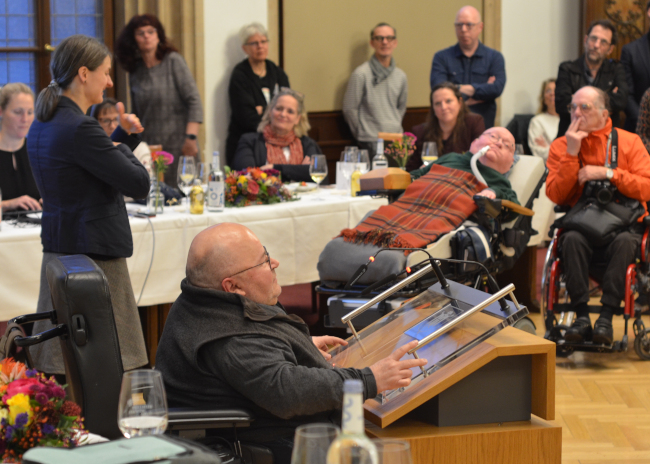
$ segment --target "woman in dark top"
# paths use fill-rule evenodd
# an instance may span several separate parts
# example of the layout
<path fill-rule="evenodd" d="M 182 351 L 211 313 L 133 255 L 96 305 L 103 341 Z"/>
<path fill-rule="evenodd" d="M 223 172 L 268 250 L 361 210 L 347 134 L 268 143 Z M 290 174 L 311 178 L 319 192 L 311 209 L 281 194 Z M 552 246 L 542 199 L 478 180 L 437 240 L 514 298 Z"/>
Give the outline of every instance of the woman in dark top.
<path fill-rule="evenodd" d="M 256 131 L 265 110 L 272 97 L 276 94 L 281 87 L 289 87 L 289 79 L 283 70 L 267 59 L 268 53 L 268 35 L 266 29 L 260 23 L 253 23 L 243 27 L 240 31 L 240 37 L 242 44 L 242 48 L 248 57 L 234 68 L 229 85 L 229 96 L 231 111 L 231 117 L 226 148 L 226 158 L 228 164 L 232 163 L 240 137 L 246 133 Z"/>
<path fill-rule="evenodd" d="M 0 91 L 0 189 L 2 193 L 2 211 L 23 210 L 41 210 L 40 195 L 35 183 L 27 155 L 26 136 L 34 119 L 34 95 L 32 91 L 27 85 L 20 83 L 13 83 L 4 85 Z"/>
<path fill-rule="evenodd" d="M 457 85 L 450 82 L 443 82 L 433 87 L 430 97 L 431 106 L 426 122 L 411 128 L 417 138 L 415 151 L 407 163 L 406 170 L 411 171 L 421 167 L 423 163 L 421 157 L 423 143 L 429 141 L 435 142 L 440 156 L 453 152 L 462 153 L 468 151 L 472 141 L 479 137 L 486 130 L 483 117 L 468 110 Z"/>
<path fill-rule="evenodd" d="M 309 173 L 310 155 L 322 153 L 315 141 L 306 135 L 310 128 L 304 104 L 302 95 L 288 88 L 283 88 L 275 95 L 263 116 L 256 133 L 248 133 L 241 137 L 231 167 L 236 170 L 242 170 L 248 167 L 272 168 L 281 172 L 283 182 L 296 181 L 312 181 Z"/>
<path fill-rule="evenodd" d="M 146 170 L 130 151 L 140 143 L 137 134 L 144 130 L 137 117 L 124 113 L 124 105 L 118 104 L 120 125 L 109 138 L 96 119 L 85 115 L 89 107 L 102 102 L 104 90 L 113 85 L 110 76 L 111 58 L 105 45 L 96 39 L 81 35 L 73 35 L 63 40 L 52 55 L 50 67 L 53 79 L 39 95 L 36 104 L 36 119 L 28 134 L 28 152 L 35 180 L 43 197 L 42 233 L 43 255 L 38 311 L 50 311 L 52 307 L 45 271 L 47 264 L 58 257 L 73 254 L 85 254 L 92 258 L 106 275 L 111 295 L 124 369 L 130 370 L 147 364 L 147 356 L 138 312 L 126 263 L 133 250 L 132 237 L 123 195 L 144 199 L 149 190 L 149 177 Z M 50 374 L 64 374 L 64 368 L 58 340 L 50 340 L 34 347 L 30 351 L 38 369 Z M 39 332 L 53 327 L 50 322 L 36 322 L 34 331 Z"/>

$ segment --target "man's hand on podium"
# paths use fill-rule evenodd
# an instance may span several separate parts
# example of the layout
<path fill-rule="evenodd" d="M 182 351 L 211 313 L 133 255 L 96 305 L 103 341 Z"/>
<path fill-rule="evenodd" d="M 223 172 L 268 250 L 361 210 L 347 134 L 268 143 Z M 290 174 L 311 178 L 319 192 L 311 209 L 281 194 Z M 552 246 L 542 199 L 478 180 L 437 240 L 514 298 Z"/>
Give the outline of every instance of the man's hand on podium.
<path fill-rule="evenodd" d="M 411 382 L 412 373 L 411 368 L 424 366 L 429 362 L 425 359 L 410 359 L 400 360 L 408 351 L 417 346 L 418 342 L 415 340 L 397 349 L 386 358 L 376 363 L 370 367 L 375 377 L 378 393 L 385 391 L 408 386 Z"/>

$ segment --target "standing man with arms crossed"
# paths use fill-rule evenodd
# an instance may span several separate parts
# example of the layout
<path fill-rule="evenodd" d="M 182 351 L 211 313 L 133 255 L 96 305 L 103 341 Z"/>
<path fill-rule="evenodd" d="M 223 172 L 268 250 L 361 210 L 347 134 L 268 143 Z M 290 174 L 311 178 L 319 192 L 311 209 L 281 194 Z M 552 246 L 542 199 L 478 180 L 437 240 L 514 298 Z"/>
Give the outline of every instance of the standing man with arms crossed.
<path fill-rule="evenodd" d="M 482 44 L 478 38 L 483 30 L 483 25 L 479 11 L 471 6 L 464 6 L 457 13 L 454 25 L 458 41 L 456 45 L 440 51 L 435 54 L 433 59 L 430 78 L 431 88 L 440 83 L 448 81 L 458 84 L 461 93 L 471 111 L 483 116 L 486 129 L 493 128 L 496 114 L 496 100 L 502 93 L 506 82 L 505 63 L 501 53 Z"/>

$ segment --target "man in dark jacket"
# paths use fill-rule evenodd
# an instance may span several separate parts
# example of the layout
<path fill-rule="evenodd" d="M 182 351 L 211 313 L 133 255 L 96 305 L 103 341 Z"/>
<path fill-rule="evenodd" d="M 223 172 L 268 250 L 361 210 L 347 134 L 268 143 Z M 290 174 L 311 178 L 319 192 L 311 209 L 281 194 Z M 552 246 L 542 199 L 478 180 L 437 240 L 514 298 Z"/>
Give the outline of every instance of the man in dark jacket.
<path fill-rule="evenodd" d="M 418 343 L 412 342 L 398 349 L 388 357 L 364 369 L 334 368 L 328 363 L 327 345 L 346 345 L 345 341 L 335 337 L 310 337 L 307 325 L 297 316 L 287 314 L 277 300 L 281 290 L 274 273 L 280 262 L 271 258 L 256 236 L 243 225 L 224 223 L 209 228 L 197 235 L 190 248 L 186 271 L 187 277 L 181 284 L 182 293 L 172 307 L 161 338 L 156 357 L 156 368 L 162 372 L 170 406 L 225 409 L 234 407 L 249 409 L 256 418 L 252 426 L 238 433 L 239 439 L 266 444 L 273 450 L 277 462 L 289 462 L 294 431 L 297 426 L 306 423 L 339 420 L 343 396 L 343 382 L 347 379 L 360 379 L 364 386 L 364 399 L 375 397 L 379 392 L 409 385 L 411 377 L 410 368 L 425 365 L 427 360 L 399 360 Z"/>
<path fill-rule="evenodd" d="M 623 46 L 620 60 L 625 70 L 627 81 L 629 91 L 625 110 L 626 114 L 625 130 L 632 132 L 636 132 L 639 109 L 640 102 L 645 92 L 650 86 L 650 32 L 630 43 Z M 650 19 L 650 0 L 646 4 L 646 13 Z"/>
<path fill-rule="evenodd" d="M 560 65 L 556 82 L 555 103 L 556 110 L 560 116 L 560 120 L 557 137 L 563 136 L 571 122 L 571 116 L 567 106 L 571 103 L 572 95 L 580 88 L 589 85 L 599 88 L 608 94 L 611 107 L 611 117 L 614 127 L 620 127 L 619 112 L 625 109 L 628 92 L 628 87 L 625 75 L 625 71 L 622 64 L 607 58 L 617 42 L 617 33 L 615 28 L 609 20 L 598 20 L 591 23 L 584 42 L 585 54 L 576 60 L 564 62 Z"/>

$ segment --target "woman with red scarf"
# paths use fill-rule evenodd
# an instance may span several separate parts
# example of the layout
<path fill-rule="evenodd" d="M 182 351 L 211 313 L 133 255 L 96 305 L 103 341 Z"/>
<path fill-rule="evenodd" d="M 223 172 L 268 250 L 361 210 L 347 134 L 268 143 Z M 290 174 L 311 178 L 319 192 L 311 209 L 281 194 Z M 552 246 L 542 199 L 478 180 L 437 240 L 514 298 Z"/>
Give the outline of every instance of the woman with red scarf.
<path fill-rule="evenodd" d="M 242 170 L 248 167 L 260 167 L 264 169 L 272 168 L 279 171 L 283 182 L 298 181 L 311 181 L 309 170 L 310 159 L 311 155 L 322 153 L 315 141 L 306 135 L 310 127 L 304 105 L 302 95 L 288 88 L 282 88 L 273 98 L 263 116 L 257 132 L 244 134 L 239 141 L 236 153 L 233 159 L 231 169 Z"/>

